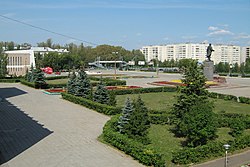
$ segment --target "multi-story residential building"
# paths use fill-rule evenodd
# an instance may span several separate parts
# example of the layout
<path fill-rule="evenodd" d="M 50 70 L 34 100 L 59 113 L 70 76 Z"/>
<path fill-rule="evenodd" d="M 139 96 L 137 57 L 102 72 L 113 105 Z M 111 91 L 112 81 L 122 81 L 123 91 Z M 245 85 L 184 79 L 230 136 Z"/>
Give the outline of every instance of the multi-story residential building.
<path fill-rule="evenodd" d="M 247 47 L 242 47 L 242 53 L 241 51 L 242 55 L 241 57 L 242 61 L 241 63 L 245 62 L 246 58 L 250 58 L 250 46 L 245 46 Z"/>
<path fill-rule="evenodd" d="M 206 59 L 206 50 L 209 44 L 205 43 L 196 44 L 192 43 L 182 43 L 180 44 L 159 45 L 151 46 L 146 46 L 142 47 L 141 51 L 145 56 L 145 58 L 148 62 L 154 59 L 158 58 L 158 60 L 163 62 L 165 60 L 172 60 L 170 59 L 178 60 L 186 58 L 190 58 L 195 59 L 201 62 L 205 61 Z M 212 45 L 213 49 L 215 50 L 212 54 L 212 55 L 211 59 L 215 62 L 213 63 L 218 64 L 220 62 L 227 62 L 231 64 L 237 63 L 240 64 L 242 60 L 241 57 L 241 50 L 240 46 L 230 45 Z"/>
<path fill-rule="evenodd" d="M 15 50 L 11 51 L 5 51 L 5 54 L 7 54 L 8 60 L 7 66 L 8 74 L 10 75 L 14 75 L 21 76 L 26 74 L 27 69 L 31 69 L 30 68 L 33 63 L 34 68 L 35 67 L 35 63 L 34 52 L 33 50 Z"/>

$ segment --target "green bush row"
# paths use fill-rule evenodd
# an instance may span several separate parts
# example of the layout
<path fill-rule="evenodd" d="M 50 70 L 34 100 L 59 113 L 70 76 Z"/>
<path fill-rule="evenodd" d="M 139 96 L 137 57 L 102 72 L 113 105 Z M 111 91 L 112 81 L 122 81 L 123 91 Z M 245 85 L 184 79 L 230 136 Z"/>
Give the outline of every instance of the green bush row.
<path fill-rule="evenodd" d="M 37 89 L 47 89 L 48 87 L 48 85 L 47 84 L 41 85 L 38 84 L 33 82 L 29 82 L 25 80 L 20 80 L 21 84 L 23 84 L 30 87 Z"/>
<path fill-rule="evenodd" d="M 115 95 L 119 95 L 132 94 L 149 93 L 154 92 L 173 92 L 177 91 L 177 88 L 175 87 L 153 87 L 149 88 L 143 88 L 129 89 L 113 90 L 112 90 Z"/>
<path fill-rule="evenodd" d="M 133 157 L 138 160 L 142 163 L 148 166 L 163 167 L 165 166 L 165 163 L 161 155 L 154 150 L 139 142 L 130 138 L 129 138 L 125 135 L 121 134 L 115 130 L 114 125 L 118 121 L 119 117 L 119 115 L 111 117 L 111 120 L 106 123 L 103 129 L 103 136 L 104 140 L 120 150 Z"/>
<path fill-rule="evenodd" d="M 45 80 L 50 80 L 63 79 L 68 78 L 68 76 L 53 76 L 51 77 L 46 77 Z"/>
<path fill-rule="evenodd" d="M 0 82 L 5 83 L 15 83 L 20 82 L 20 79 L 10 78 L 12 79 L 0 79 Z"/>
<path fill-rule="evenodd" d="M 151 124 L 168 124 L 170 123 L 170 119 L 168 118 L 170 118 L 169 114 L 164 113 L 156 114 L 149 113 L 149 119 Z"/>
<path fill-rule="evenodd" d="M 239 98 L 239 102 L 242 103 L 250 104 L 250 98 L 240 96 Z"/>
<path fill-rule="evenodd" d="M 227 127 L 234 128 L 236 122 L 239 122 L 244 125 L 244 129 L 249 129 L 250 127 L 250 116 L 246 115 L 248 116 L 242 114 L 232 113 L 224 113 L 222 114 L 217 114 L 218 126 L 219 127 Z"/>
<path fill-rule="evenodd" d="M 62 87 L 66 88 L 67 86 L 67 84 L 48 84 L 48 88 L 64 88 Z"/>
<path fill-rule="evenodd" d="M 209 97 L 214 98 L 228 100 L 236 101 L 236 103 L 238 99 L 237 96 L 232 95 L 222 94 L 214 92 L 209 92 L 208 95 Z"/>
<path fill-rule="evenodd" d="M 107 115 L 113 115 L 121 113 L 122 109 L 117 107 L 110 106 L 105 104 L 98 103 L 91 100 L 85 98 L 79 97 L 66 93 L 61 93 L 63 99 L 70 101 L 74 103 L 79 104 L 86 107 L 94 110 L 98 112 L 103 113 Z"/>
<path fill-rule="evenodd" d="M 206 159 L 218 157 L 224 155 L 225 151 L 224 147 L 222 146 L 226 143 L 218 142 L 211 142 L 207 144 L 202 146 L 199 146 L 195 148 L 189 148 L 185 147 L 185 148 L 173 153 L 173 157 L 172 161 L 177 164 L 184 164 L 197 163 L 206 160 Z M 228 143 L 230 146 L 230 147 L 229 151 L 232 152 L 238 150 L 243 149 L 247 147 L 250 147 L 250 135 L 246 135 L 244 136 L 240 136 L 236 138 L 236 139 L 232 141 L 228 141 Z"/>
<path fill-rule="evenodd" d="M 126 85 L 126 81 L 124 80 L 120 80 L 108 78 L 103 78 L 93 77 L 89 77 L 90 80 L 97 81 L 101 81 L 102 80 L 105 84 L 107 86 L 113 86 L 122 85 Z"/>
<path fill-rule="evenodd" d="M 20 81 L 22 85 L 23 84 L 27 86 L 35 88 L 35 83 L 33 82 L 29 82 L 25 80 L 22 80 Z"/>

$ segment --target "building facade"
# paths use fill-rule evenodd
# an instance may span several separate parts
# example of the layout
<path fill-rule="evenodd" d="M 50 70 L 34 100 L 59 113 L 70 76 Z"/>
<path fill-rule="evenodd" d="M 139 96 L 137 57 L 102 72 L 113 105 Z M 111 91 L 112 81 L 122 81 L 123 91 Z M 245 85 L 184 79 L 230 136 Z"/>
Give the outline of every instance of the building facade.
<path fill-rule="evenodd" d="M 35 53 L 39 53 L 42 55 L 48 54 L 50 52 L 56 52 L 60 54 L 70 52 L 66 49 L 52 49 L 48 47 L 31 47 L 30 49 L 26 50 L 18 50 L 4 51 L 5 54 L 7 54 L 8 60 L 7 68 L 8 72 L 9 75 L 13 75 L 22 76 L 26 74 L 26 71 L 30 69 L 32 64 L 35 69 Z"/>
<path fill-rule="evenodd" d="M 32 50 L 14 50 L 12 51 L 5 51 L 5 55 L 6 53 L 8 58 L 7 70 L 9 75 L 14 75 L 21 76 L 25 75 L 27 70 L 30 69 L 32 64 L 35 68 L 35 64 L 34 51 Z"/>
<path fill-rule="evenodd" d="M 242 63 L 245 62 L 246 58 L 250 58 L 250 46 L 245 46 L 247 47 L 242 47 L 242 60 L 245 60 L 243 61 L 242 62 Z"/>
<path fill-rule="evenodd" d="M 141 51 L 145 56 L 146 61 L 150 61 L 153 59 L 158 59 L 159 61 L 172 60 L 170 59 L 178 60 L 186 58 L 190 58 L 195 59 L 201 62 L 205 61 L 206 59 L 206 50 L 209 44 L 205 43 L 196 44 L 194 43 L 182 43 L 180 44 L 159 45 L 149 46 L 145 46 L 141 48 Z M 212 54 L 211 61 L 212 59 L 216 65 L 220 62 L 228 62 L 229 64 L 233 64 L 237 63 L 239 64 L 243 61 L 241 55 L 241 48 L 240 46 L 230 45 L 220 45 L 216 44 L 218 45 L 212 45 L 213 49 L 215 50 Z"/>

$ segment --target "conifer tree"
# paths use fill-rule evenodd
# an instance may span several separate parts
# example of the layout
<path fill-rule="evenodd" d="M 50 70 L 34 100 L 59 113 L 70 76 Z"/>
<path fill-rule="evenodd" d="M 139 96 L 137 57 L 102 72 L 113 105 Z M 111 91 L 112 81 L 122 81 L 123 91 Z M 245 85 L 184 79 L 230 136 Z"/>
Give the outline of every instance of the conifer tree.
<path fill-rule="evenodd" d="M 133 105 L 129 98 L 126 99 L 128 100 L 126 100 L 124 108 L 122 110 L 122 114 L 119 118 L 118 122 L 118 126 L 117 126 L 119 130 L 119 132 L 123 134 L 127 134 L 129 130 L 128 127 L 128 125 L 130 118 L 131 115 L 134 110 Z"/>
<path fill-rule="evenodd" d="M 196 146 L 200 144 L 204 144 L 210 139 L 214 138 L 216 130 L 213 114 L 212 112 L 213 104 L 208 100 L 207 91 L 205 88 L 205 82 L 206 80 L 201 70 L 198 66 L 196 60 L 192 60 L 187 66 L 184 71 L 184 78 L 182 81 L 186 86 L 181 87 L 180 94 L 177 100 L 177 104 L 174 104 L 173 110 L 175 129 L 175 134 L 187 137 L 187 141 L 189 146 Z M 206 119 L 206 121 L 203 120 L 204 116 Z M 204 121 L 202 123 L 198 121 Z"/>
<path fill-rule="evenodd" d="M 93 101 L 95 101 L 99 103 L 105 104 L 109 104 L 109 95 L 108 90 L 107 90 L 101 80 L 100 84 L 98 84 L 97 88 L 93 95 Z"/>
<path fill-rule="evenodd" d="M 117 103 L 116 98 L 116 96 L 113 90 L 109 91 L 109 105 L 114 106 L 116 106 L 116 101 Z"/>
<path fill-rule="evenodd" d="M 89 78 L 88 78 L 86 73 L 82 70 L 81 70 L 75 80 L 74 85 L 74 92 L 76 96 L 79 96 L 89 99 L 91 98 L 91 86 Z"/>
<path fill-rule="evenodd" d="M 74 90 L 75 86 L 76 75 L 74 70 L 73 73 L 70 75 L 69 76 L 68 84 L 67 85 L 67 89 L 69 94 L 75 94 L 75 88 Z"/>
<path fill-rule="evenodd" d="M 38 88 L 46 88 L 46 84 L 47 85 L 44 79 L 45 79 L 44 76 L 44 74 L 41 69 L 35 69 L 34 72 L 34 77 L 35 87 Z"/>
<path fill-rule="evenodd" d="M 130 118 L 128 126 L 128 136 L 131 136 L 129 137 L 137 139 L 143 142 L 147 142 L 149 141 L 147 137 L 148 131 L 148 130 L 150 127 L 150 123 L 149 119 L 148 110 L 141 98 L 139 95 L 137 99 L 134 103 L 134 112 L 132 112 Z"/>

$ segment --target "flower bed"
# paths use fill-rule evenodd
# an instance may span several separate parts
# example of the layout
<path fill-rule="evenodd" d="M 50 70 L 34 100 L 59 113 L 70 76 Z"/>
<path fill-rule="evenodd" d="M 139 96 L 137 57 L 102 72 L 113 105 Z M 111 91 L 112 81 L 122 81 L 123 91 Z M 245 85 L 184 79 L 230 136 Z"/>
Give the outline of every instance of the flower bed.
<path fill-rule="evenodd" d="M 167 85 L 181 86 L 185 86 L 186 85 L 180 82 L 168 81 L 157 81 L 150 84 L 162 86 Z"/>
<path fill-rule="evenodd" d="M 63 92 L 66 92 L 66 90 L 61 88 L 55 88 L 53 89 L 54 88 L 45 90 L 42 91 L 46 94 L 53 95 L 59 95 Z"/>
<path fill-rule="evenodd" d="M 169 85 L 180 86 L 184 86 L 187 84 L 183 84 L 181 80 L 172 80 L 170 81 L 157 81 L 150 84 L 155 85 L 162 86 Z M 218 82 L 212 81 L 206 81 L 206 87 L 214 86 L 218 86 L 219 85 Z"/>
<path fill-rule="evenodd" d="M 143 88 L 139 86 L 106 86 L 106 89 L 111 90 L 119 90 L 128 89 L 132 89 Z"/>

